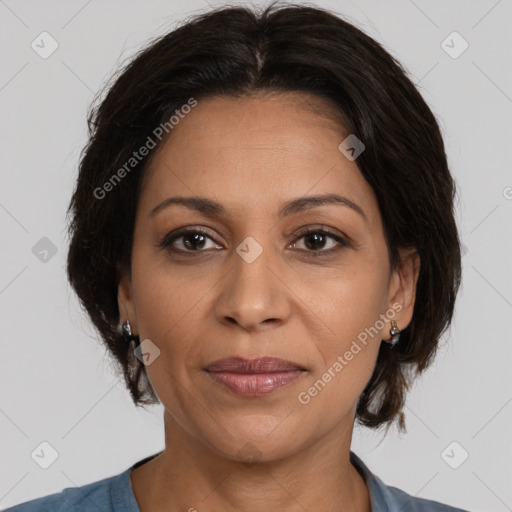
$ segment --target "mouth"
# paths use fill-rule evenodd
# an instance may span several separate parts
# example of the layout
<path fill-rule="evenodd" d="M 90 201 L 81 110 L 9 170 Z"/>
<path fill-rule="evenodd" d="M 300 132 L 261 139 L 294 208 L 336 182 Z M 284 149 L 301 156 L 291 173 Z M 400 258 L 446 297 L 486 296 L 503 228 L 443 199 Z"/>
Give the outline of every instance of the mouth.
<path fill-rule="evenodd" d="M 307 370 L 295 363 L 277 358 L 267 357 L 252 359 L 246 359 L 238 357 L 232 357 L 215 361 L 207 366 L 205 370 L 212 379 L 236 394 L 249 397 L 263 396 L 278 390 L 296 380 Z"/>

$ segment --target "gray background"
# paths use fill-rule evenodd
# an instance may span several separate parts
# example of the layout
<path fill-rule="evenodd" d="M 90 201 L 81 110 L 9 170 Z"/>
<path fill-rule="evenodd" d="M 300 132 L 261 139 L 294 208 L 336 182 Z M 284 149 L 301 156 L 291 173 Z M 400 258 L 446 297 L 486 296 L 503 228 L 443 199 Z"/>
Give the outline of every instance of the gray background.
<path fill-rule="evenodd" d="M 66 252 L 65 213 L 73 186 L 79 153 L 86 139 L 85 111 L 96 93 L 119 64 L 151 38 L 173 28 L 183 17 L 209 8 L 205 0 L 167 1 L 0 1 L 0 103 L 1 107 L 0 198 L 1 253 L 0 258 L 1 383 L 0 388 L 0 508 L 73 486 L 79 486 L 120 472 L 136 461 L 163 448 L 162 406 L 145 411 L 134 407 L 124 386 L 113 374 L 111 364 L 66 281 L 64 269 Z M 512 176 L 510 169 L 512 94 L 511 52 L 512 0 L 440 1 L 410 0 L 317 2 L 346 16 L 384 46 L 406 66 L 439 120 L 444 135 L 451 168 L 459 186 L 457 217 L 464 245 L 463 280 L 454 321 L 436 361 L 409 393 L 406 409 L 408 434 L 399 436 L 393 428 L 382 441 L 382 435 L 356 427 L 352 448 L 381 479 L 410 493 L 476 511 L 512 511 L 512 387 L 511 378 L 512 248 L 511 244 Z M 58 459 L 47 469 L 42 469 L 30 456 L 46 440 L 58 453 Z M 58 42 L 58 49 L 45 60 L 30 45 L 45 30 Z M 46 236 L 57 249 L 43 260 L 37 244 Z M 444 50 L 458 53 L 464 42 L 451 36 L 442 48 L 442 41 L 456 30 L 470 46 L 455 59 Z M 456 469 L 449 467 L 461 462 L 464 449 L 470 456 Z"/>

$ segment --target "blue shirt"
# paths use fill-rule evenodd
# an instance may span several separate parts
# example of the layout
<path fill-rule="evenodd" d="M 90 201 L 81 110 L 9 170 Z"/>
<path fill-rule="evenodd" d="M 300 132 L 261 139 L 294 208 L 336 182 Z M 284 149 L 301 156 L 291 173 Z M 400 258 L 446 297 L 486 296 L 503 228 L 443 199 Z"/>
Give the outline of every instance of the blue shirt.
<path fill-rule="evenodd" d="M 130 475 L 132 470 L 159 455 L 155 454 L 136 463 L 121 473 L 77 488 L 66 488 L 60 492 L 26 502 L 10 508 L 3 512 L 140 512 L 131 486 Z M 364 463 L 354 453 L 350 451 L 350 460 L 359 470 L 366 482 L 370 493 L 372 512 L 469 512 L 465 510 L 456 508 L 434 501 L 412 496 L 395 487 L 388 486 L 368 469 Z"/>

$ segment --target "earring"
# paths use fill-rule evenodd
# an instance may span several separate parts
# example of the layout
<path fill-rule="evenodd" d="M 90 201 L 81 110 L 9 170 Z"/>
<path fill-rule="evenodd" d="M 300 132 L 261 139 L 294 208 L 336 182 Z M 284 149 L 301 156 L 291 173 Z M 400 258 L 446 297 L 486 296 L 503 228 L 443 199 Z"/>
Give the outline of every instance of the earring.
<path fill-rule="evenodd" d="M 122 326 L 123 334 L 125 338 L 127 341 L 131 341 L 133 337 L 133 336 L 130 323 L 129 324 L 129 320 L 127 320 Z"/>
<path fill-rule="evenodd" d="M 383 340 L 390 344 L 392 349 L 395 346 L 399 339 L 401 330 L 398 327 L 395 321 L 393 320 L 392 319 L 391 324 L 392 326 L 390 330 L 391 340 Z"/>

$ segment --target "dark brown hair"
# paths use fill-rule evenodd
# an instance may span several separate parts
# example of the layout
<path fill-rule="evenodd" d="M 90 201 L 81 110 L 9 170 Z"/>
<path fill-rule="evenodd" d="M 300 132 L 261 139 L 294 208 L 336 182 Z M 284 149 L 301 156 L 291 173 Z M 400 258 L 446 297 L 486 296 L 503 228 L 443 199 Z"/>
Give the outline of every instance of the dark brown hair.
<path fill-rule="evenodd" d="M 143 364 L 133 356 L 133 345 L 127 343 L 121 332 L 116 288 L 123 271 L 130 271 L 134 224 L 141 181 L 148 166 L 149 156 L 141 159 L 113 185 L 104 199 L 97 193 L 132 157 L 134 151 L 144 145 L 155 129 L 192 98 L 197 101 L 213 95 L 242 96 L 260 92 L 301 92 L 315 95 L 342 114 L 346 128 L 367 146 L 355 163 L 376 194 L 387 240 L 391 270 L 399 266 L 398 248 L 415 247 L 421 260 L 413 319 L 403 331 L 395 349 L 382 342 L 374 372 L 357 403 L 356 421 L 373 429 L 397 419 L 400 430 L 406 430 L 402 409 L 411 379 L 429 366 L 436 352 L 440 338 L 452 319 L 461 273 L 460 245 L 454 214 L 455 184 L 449 171 L 441 133 L 436 119 L 402 66 L 381 45 L 340 16 L 319 7 L 273 3 L 261 9 L 238 6 L 219 8 L 193 17 L 174 30 L 148 44 L 108 86 L 104 99 L 88 113 L 89 140 L 81 155 L 78 180 L 68 209 L 70 244 L 67 262 L 68 279 L 109 350 L 136 405 L 159 403 Z"/>

